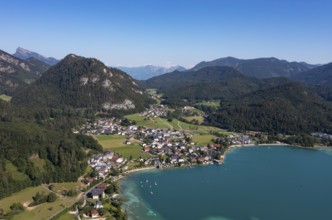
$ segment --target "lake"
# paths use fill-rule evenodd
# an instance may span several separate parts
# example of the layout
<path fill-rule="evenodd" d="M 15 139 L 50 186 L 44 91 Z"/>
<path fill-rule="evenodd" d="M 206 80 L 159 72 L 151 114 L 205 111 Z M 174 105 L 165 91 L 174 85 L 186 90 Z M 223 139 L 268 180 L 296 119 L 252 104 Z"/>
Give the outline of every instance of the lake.
<path fill-rule="evenodd" d="M 121 182 L 121 191 L 127 200 L 123 206 L 128 212 L 130 219 L 168 219 L 173 220 L 180 219 L 225 220 L 281 220 L 293 219 L 309 220 L 332 219 L 332 149 L 309 149 L 278 146 L 256 146 L 254 147 L 245 147 L 232 149 L 227 155 L 224 164 L 219 165 L 196 166 L 192 168 L 180 168 L 165 170 L 152 170 L 131 174 Z"/>

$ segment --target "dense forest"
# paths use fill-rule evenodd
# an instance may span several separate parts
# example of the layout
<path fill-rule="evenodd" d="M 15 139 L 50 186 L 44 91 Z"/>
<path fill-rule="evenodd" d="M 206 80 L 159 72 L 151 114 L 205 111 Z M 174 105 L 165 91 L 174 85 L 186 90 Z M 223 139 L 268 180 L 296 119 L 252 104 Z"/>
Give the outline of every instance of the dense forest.
<path fill-rule="evenodd" d="M 95 152 L 103 149 L 93 138 L 73 133 L 73 129 L 89 119 L 93 119 L 97 112 L 108 115 L 121 114 L 140 111 L 151 102 L 136 83 L 127 75 L 120 70 L 108 68 L 98 60 L 70 55 L 51 68 L 32 84 L 22 88 L 15 93 L 11 102 L 0 101 L 0 199 L 26 187 L 52 182 L 75 181 L 86 169 L 87 165 L 86 160 Z M 109 108 L 105 108 L 105 103 L 109 104 Z"/>
<path fill-rule="evenodd" d="M 238 71 L 231 67 L 208 67 L 194 71 L 185 71 L 181 72 L 177 71 L 152 78 L 141 83 L 147 88 L 156 88 L 159 92 L 164 94 L 164 98 L 169 100 L 182 99 L 199 101 L 200 100 L 214 100 L 219 99 L 224 100 L 229 99 L 252 92 L 258 90 L 284 84 L 290 82 L 284 78 L 257 79 L 245 76 Z"/>
<path fill-rule="evenodd" d="M 243 96 L 236 99 L 223 102 L 221 108 L 215 113 L 210 115 L 207 119 L 209 123 L 228 129 L 238 131 L 248 130 L 268 132 L 272 134 L 301 134 L 320 131 L 321 132 L 332 133 L 332 105 L 319 96 L 313 91 L 298 83 L 288 84 L 254 92 Z"/>
<path fill-rule="evenodd" d="M 142 90 L 130 76 L 117 69 L 109 68 L 96 59 L 80 57 L 72 54 L 67 56 L 57 64 L 44 73 L 38 80 L 26 89 L 19 90 L 13 98 L 12 102 L 17 105 L 21 105 L 36 108 L 54 108 L 58 109 L 71 108 L 88 108 L 97 111 L 109 111 L 126 110 L 130 112 L 143 110 L 150 101 L 145 95 Z"/>
<path fill-rule="evenodd" d="M 306 84 L 319 86 L 319 87 L 323 86 L 324 87 L 332 87 L 332 63 L 328 63 L 330 64 L 323 65 L 310 70 L 302 73 L 295 74 L 291 79 L 294 80 L 302 82 Z"/>
<path fill-rule="evenodd" d="M 69 117 L 64 114 L 56 116 L 50 120 L 43 120 L 37 115 L 30 117 L 25 113 L 21 113 L 22 109 L 18 109 L 10 104 L 0 101 L 0 117 L 1 115 L 0 129 L 0 199 L 28 186 L 37 185 L 50 182 L 75 181 L 85 171 L 87 164 L 86 162 L 88 154 L 83 149 L 90 149 L 91 153 L 95 151 L 100 151 L 101 147 L 93 138 L 85 136 L 73 134 L 70 127 L 74 124 L 80 123 L 81 119 L 72 115 Z"/>

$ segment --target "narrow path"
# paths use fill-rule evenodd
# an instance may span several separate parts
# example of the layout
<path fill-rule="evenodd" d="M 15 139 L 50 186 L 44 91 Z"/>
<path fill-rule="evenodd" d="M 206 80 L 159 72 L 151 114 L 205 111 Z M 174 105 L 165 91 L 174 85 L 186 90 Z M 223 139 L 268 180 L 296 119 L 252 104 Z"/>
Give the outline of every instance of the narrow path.
<path fill-rule="evenodd" d="M 58 193 L 51 190 L 44 184 L 42 184 L 43 189 L 44 188 L 51 193 L 53 192 L 54 193 L 60 198 L 64 197 L 64 196 Z"/>
<path fill-rule="evenodd" d="M 164 121 L 160 118 L 158 118 L 160 121 L 168 126 L 173 130 L 173 126 L 170 124 Z"/>
<path fill-rule="evenodd" d="M 178 121 L 177 124 L 178 122 L 178 126 L 182 131 L 183 129 L 180 124 L 180 123 L 179 119 Z"/>

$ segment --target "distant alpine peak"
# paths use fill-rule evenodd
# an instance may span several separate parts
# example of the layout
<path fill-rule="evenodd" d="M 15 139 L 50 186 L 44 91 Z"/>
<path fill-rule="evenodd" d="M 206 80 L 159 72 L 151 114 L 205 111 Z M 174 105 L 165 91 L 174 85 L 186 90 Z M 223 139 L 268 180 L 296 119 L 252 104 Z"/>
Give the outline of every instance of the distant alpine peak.
<path fill-rule="evenodd" d="M 16 50 L 17 53 L 30 53 L 32 52 L 28 50 L 21 47 L 18 47 Z"/>
<path fill-rule="evenodd" d="M 47 64 L 51 66 L 55 65 L 55 64 L 59 61 L 52 57 L 46 57 L 37 53 L 26 49 L 21 47 L 18 47 L 13 55 L 14 56 L 20 59 L 25 60 L 26 60 L 32 57 Z"/>

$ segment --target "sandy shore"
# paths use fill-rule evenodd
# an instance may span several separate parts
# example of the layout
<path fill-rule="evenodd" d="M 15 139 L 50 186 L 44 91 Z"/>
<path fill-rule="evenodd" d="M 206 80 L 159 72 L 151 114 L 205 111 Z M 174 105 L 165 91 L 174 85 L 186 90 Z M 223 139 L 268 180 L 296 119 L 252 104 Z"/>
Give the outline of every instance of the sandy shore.
<path fill-rule="evenodd" d="M 229 148 L 247 147 L 258 146 L 291 146 L 291 145 L 284 143 L 273 143 L 269 144 L 246 144 L 230 145 Z"/>
<path fill-rule="evenodd" d="M 132 170 L 126 171 L 122 174 L 126 174 L 142 171 L 147 170 L 158 169 L 156 167 L 152 166 L 148 167 L 146 167 L 134 169 Z"/>

